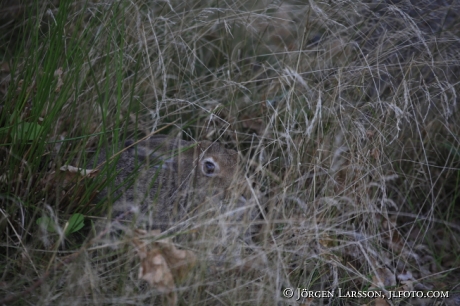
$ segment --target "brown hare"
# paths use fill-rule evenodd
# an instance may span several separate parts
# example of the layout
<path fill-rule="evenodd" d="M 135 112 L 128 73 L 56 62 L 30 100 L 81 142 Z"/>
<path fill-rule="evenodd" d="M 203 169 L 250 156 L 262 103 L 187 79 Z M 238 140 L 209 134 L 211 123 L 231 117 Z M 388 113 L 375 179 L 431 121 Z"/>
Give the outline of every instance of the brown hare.
<path fill-rule="evenodd" d="M 125 150 L 120 153 L 112 172 L 115 176 L 112 197 L 116 197 L 112 211 L 112 216 L 117 219 L 134 220 L 136 225 L 145 225 L 151 228 L 158 228 L 164 231 L 171 226 L 173 222 L 183 219 L 189 214 L 207 203 L 216 204 L 220 203 L 229 193 L 232 182 L 238 181 L 238 155 L 236 151 L 225 148 L 220 144 L 207 141 L 193 142 L 176 139 L 163 135 L 157 135 L 137 143 L 128 140 L 125 144 Z M 105 150 L 99 153 L 99 163 L 105 160 L 107 155 Z M 241 196 L 237 201 L 240 208 L 245 202 L 245 197 Z M 102 194 L 107 195 L 109 187 Z"/>

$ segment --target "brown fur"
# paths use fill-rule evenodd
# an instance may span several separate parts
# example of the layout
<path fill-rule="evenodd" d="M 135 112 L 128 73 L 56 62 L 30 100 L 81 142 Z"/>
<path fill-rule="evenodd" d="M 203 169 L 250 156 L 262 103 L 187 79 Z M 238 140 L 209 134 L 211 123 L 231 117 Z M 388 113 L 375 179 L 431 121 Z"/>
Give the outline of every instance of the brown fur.
<path fill-rule="evenodd" d="M 116 171 L 115 186 L 125 186 L 120 188 L 116 187 L 114 195 L 121 197 L 114 202 L 112 215 L 116 217 L 128 211 L 135 211 L 136 224 L 142 223 L 154 228 L 166 229 L 174 222 L 184 217 L 201 205 L 210 205 L 217 204 L 225 198 L 232 183 L 237 178 L 238 158 L 238 153 L 233 150 L 225 149 L 221 144 L 204 141 L 198 143 L 176 139 L 172 139 L 164 135 L 158 135 L 135 144 L 131 141 L 126 142 L 126 146 L 132 146 L 120 154 L 115 166 Z M 102 162 L 106 156 L 106 152 L 102 151 L 98 161 Z M 130 186 L 125 183 L 135 181 Z"/>

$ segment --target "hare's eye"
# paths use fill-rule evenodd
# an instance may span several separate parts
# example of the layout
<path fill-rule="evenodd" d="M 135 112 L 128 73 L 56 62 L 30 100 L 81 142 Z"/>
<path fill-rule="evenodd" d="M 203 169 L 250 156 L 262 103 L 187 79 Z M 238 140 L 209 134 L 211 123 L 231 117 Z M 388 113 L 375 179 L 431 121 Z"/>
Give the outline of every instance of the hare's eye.
<path fill-rule="evenodd" d="M 217 175 L 219 168 L 212 158 L 208 158 L 202 161 L 202 171 L 204 175 L 212 177 L 213 176 Z"/>
<path fill-rule="evenodd" d="M 211 174 L 214 173 L 215 167 L 213 163 L 208 161 L 206 161 L 205 164 L 205 171 L 207 174 Z"/>

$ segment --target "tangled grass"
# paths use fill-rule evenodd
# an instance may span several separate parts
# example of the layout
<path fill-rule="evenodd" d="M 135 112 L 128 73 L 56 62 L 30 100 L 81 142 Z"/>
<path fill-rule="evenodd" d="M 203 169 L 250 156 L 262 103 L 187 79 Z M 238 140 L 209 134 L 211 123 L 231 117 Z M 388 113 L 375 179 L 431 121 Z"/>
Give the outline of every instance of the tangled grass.
<path fill-rule="evenodd" d="M 100 178 L 72 180 L 58 170 L 66 164 L 92 168 L 89 152 L 113 145 L 128 138 L 140 138 L 158 130 L 187 139 L 213 139 L 241 152 L 243 169 L 252 190 L 248 204 L 258 208 L 260 218 L 241 221 L 243 227 L 255 226 L 258 230 L 251 244 L 227 235 L 225 216 L 217 214 L 193 220 L 193 226 L 173 237 L 181 248 L 193 251 L 198 257 L 195 269 L 175 287 L 179 305 L 298 304 L 435 303 L 436 299 L 346 299 L 338 297 L 289 299 L 282 295 L 286 288 L 333 291 L 360 290 L 446 290 L 451 298 L 437 300 L 450 305 L 458 305 L 460 254 L 460 126 L 458 99 L 460 64 L 460 5 L 456 1 L 424 0 L 415 2 L 390 0 L 374 1 L 190 1 L 132 1 L 25 1 L 19 5 L 12 1 L 3 1 L 0 46 L 0 272 L 0 296 L 15 304 L 124 304 L 171 303 L 158 291 L 138 279 L 139 264 L 128 238 L 95 239 L 93 223 L 107 215 L 112 199 L 96 204 L 94 193 L 110 183 Z M 84 215 L 86 227 L 69 234 L 65 224 L 75 212 Z M 52 230 L 38 221 L 45 215 L 56 224 Z"/>

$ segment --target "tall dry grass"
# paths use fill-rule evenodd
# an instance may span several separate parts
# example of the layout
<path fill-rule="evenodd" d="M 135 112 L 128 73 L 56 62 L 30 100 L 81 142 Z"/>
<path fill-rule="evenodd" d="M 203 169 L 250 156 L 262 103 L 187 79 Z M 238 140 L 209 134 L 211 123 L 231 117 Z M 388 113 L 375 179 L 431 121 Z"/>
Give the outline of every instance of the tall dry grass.
<path fill-rule="evenodd" d="M 242 165 L 254 196 L 247 204 L 259 210 L 259 219 L 246 218 L 237 225 L 241 228 L 255 227 L 258 233 L 249 243 L 237 235 L 228 235 L 233 229 L 219 207 L 209 207 L 202 218 L 192 219 L 187 230 L 172 234 L 179 247 L 196 253 L 198 260 L 193 272 L 175 287 L 179 304 L 318 304 L 367 303 L 376 299 L 289 299 L 283 296 L 284 288 L 306 288 L 310 290 L 449 290 L 453 298 L 439 301 L 453 304 L 460 279 L 459 236 L 460 131 L 458 104 L 460 4 L 450 1 L 321 1 L 131 1 L 101 2 L 43 1 L 3 2 L 0 44 L 0 191 L 1 265 L 0 294 L 18 304 L 140 304 L 170 302 L 159 292 L 138 279 L 139 262 L 127 236 L 112 236 L 96 241 L 87 238 L 97 236 L 91 224 L 104 217 L 114 199 L 96 203 L 94 194 L 103 187 L 118 188 L 100 177 L 73 182 L 58 170 L 65 165 L 92 168 L 90 153 L 129 138 L 140 138 L 157 130 L 187 139 L 215 139 L 243 153 Z M 84 214 L 86 227 L 66 235 L 64 227 L 74 213 Z M 58 226 L 52 230 L 36 222 L 45 215 Z M 389 303 L 420 303 L 420 299 L 394 299 Z M 68 254 L 78 254 L 66 262 Z"/>

